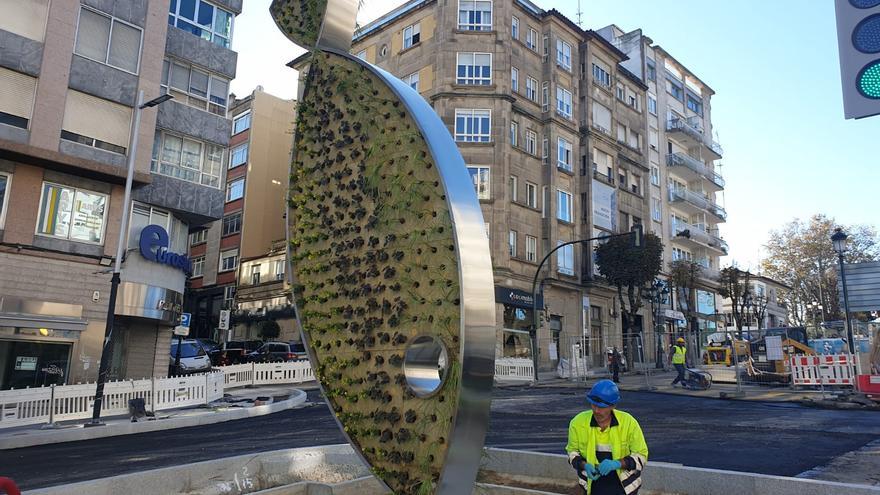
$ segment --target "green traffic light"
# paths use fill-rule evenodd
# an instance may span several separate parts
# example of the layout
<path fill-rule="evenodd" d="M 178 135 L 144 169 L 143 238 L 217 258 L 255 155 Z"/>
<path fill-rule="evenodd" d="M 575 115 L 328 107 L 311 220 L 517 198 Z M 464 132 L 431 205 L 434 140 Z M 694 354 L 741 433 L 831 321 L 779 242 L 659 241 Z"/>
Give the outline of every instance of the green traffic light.
<path fill-rule="evenodd" d="M 875 60 L 863 68 L 860 72 L 857 79 L 857 86 L 859 91 L 864 97 L 874 99 L 880 99 L 880 60 Z"/>

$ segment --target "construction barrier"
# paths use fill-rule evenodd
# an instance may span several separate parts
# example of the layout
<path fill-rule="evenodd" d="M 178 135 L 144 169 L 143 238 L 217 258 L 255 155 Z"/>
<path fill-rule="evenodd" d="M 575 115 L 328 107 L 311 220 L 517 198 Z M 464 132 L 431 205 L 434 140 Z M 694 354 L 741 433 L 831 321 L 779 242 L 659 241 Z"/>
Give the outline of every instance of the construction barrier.
<path fill-rule="evenodd" d="M 495 361 L 495 381 L 530 381 L 534 379 L 534 368 L 531 360 L 523 358 L 497 358 Z"/>
<path fill-rule="evenodd" d="M 835 355 L 800 355 L 791 357 L 789 362 L 792 375 L 792 384 L 796 386 L 855 386 L 856 366 L 855 356 L 848 354 L 837 354 Z"/>

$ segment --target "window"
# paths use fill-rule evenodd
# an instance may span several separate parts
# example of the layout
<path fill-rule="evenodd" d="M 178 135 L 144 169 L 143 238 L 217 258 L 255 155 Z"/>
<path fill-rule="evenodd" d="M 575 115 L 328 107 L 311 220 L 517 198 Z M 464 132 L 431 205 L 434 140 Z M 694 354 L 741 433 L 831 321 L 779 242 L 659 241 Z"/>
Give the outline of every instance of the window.
<path fill-rule="evenodd" d="M 106 208 L 108 197 L 104 194 L 44 182 L 42 188 L 42 194 L 37 226 L 37 234 L 51 236 L 67 240 L 100 244 L 103 240 L 106 217 Z"/>
<path fill-rule="evenodd" d="M 526 96 L 529 100 L 537 102 L 537 80 L 528 76 L 526 84 Z"/>
<path fill-rule="evenodd" d="M 542 218 L 547 218 L 547 209 L 549 205 L 550 198 L 549 197 L 549 190 L 548 186 L 542 186 L 542 204 L 541 208 Z"/>
<path fill-rule="evenodd" d="M 652 197 L 652 211 L 651 209 L 652 219 L 655 221 L 660 222 L 662 218 L 662 208 L 661 199 L 654 197 Z"/>
<path fill-rule="evenodd" d="M 656 65 L 653 59 L 649 58 L 646 58 L 647 70 L 647 76 L 648 80 L 652 81 L 656 81 Z"/>
<path fill-rule="evenodd" d="M 691 95 L 692 94 L 687 94 L 686 101 L 687 108 L 701 116 L 703 115 L 703 107 L 701 99 Z"/>
<path fill-rule="evenodd" d="M 617 128 L 617 138 L 618 142 L 625 143 L 626 141 L 626 127 L 622 124 L 618 123 Z"/>
<path fill-rule="evenodd" d="M 630 128 L 627 131 L 627 139 L 626 143 L 629 147 L 641 150 L 641 135 L 637 132 Z"/>
<path fill-rule="evenodd" d="M 564 88 L 557 86 L 556 96 L 557 102 L 557 112 L 568 119 L 572 119 L 572 93 Z"/>
<path fill-rule="evenodd" d="M 572 222 L 572 195 L 569 193 L 560 189 L 557 192 L 557 219 L 567 222 Z"/>
<path fill-rule="evenodd" d="M 514 202 L 517 201 L 518 179 L 515 175 L 511 175 L 509 179 L 510 195 L 510 200 Z"/>
<path fill-rule="evenodd" d="M 518 83 L 519 76 L 519 72 L 517 68 L 513 67 L 511 69 L 511 91 L 514 92 L 518 92 L 519 88 Z"/>
<path fill-rule="evenodd" d="M 227 107 L 229 80 L 192 66 L 187 62 L 166 59 L 163 63 L 163 70 L 161 78 L 161 86 L 164 92 L 170 93 L 175 97 L 175 101 L 219 115 L 225 118 Z M 243 130 L 250 126 L 248 116 L 247 125 Z"/>
<path fill-rule="evenodd" d="M 381 57 L 385 57 L 386 56 L 388 51 L 388 47 L 387 44 L 383 44 L 380 49 L 380 55 Z"/>
<path fill-rule="evenodd" d="M 208 143 L 204 143 L 162 132 L 157 132 L 154 144 L 151 166 L 152 172 L 219 189 L 224 150 L 223 147 Z"/>
<path fill-rule="evenodd" d="M 573 276 L 574 274 L 574 254 L 573 245 L 567 245 L 557 250 L 557 272 L 563 274 Z M 557 246 L 565 243 L 562 241 L 557 241 Z"/>
<path fill-rule="evenodd" d="M 536 262 L 537 252 L 537 238 L 533 236 L 526 235 L 526 260 L 532 262 Z"/>
<path fill-rule="evenodd" d="M 542 111 L 545 112 L 549 111 L 549 82 L 542 82 Z"/>
<path fill-rule="evenodd" d="M 657 101 L 655 96 L 651 94 L 648 94 L 647 97 L 648 110 L 651 114 L 656 116 L 657 114 Z"/>
<path fill-rule="evenodd" d="M 491 120 L 491 110 L 464 110 L 456 109 L 455 114 L 455 140 L 461 142 L 490 142 L 491 138 L 490 130 Z"/>
<path fill-rule="evenodd" d="M 191 258 L 192 267 L 192 271 L 191 278 L 197 278 L 203 276 L 204 272 L 204 268 L 206 256 L 198 256 Z"/>
<path fill-rule="evenodd" d="M 234 234 L 241 232 L 242 220 L 242 212 L 238 212 L 233 214 L 223 217 L 222 222 L 222 236 L 226 236 Z"/>
<path fill-rule="evenodd" d="M 488 85 L 492 83 L 491 74 L 492 56 L 488 53 L 474 53 L 466 52 L 457 54 L 457 84 L 476 85 Z"/>
<path fill-rule="evenodd" d="M 5 214 L 7 210 L 7 206 L 11 181 L 11 176 L 8 174 L 0 172 L 0 229 L 4 228 Z"/>
<path fill-rule="evenodd" d="M 208 229 L 203 229 L 197 231 L 190 234 L 190 245 L 193 246 L 206 242 L 207 240 Z"/>
<path fill-rule="evenodd" d="M 549 50 L 550 40 L 548 35 L 544 35 L 543 37 L 543 41 L 542 45 L 543 49 L 542 51 L 543 55 L 543 59 L 545 62 L 548 60 Z"/>
<path fill-rule="evenodd" d="M 529 182 L 526 182 L 526 203 L 529 207 L 533 208 L 537 208 L 537 185 Z"/>
<path fill-rule="evenodd" d="M 459 21 L 458 28 L 462 30 L 487 31 L 492 29 L 492 0 L 459 0 Z"/>
<path fill-rule="evenodd" d="M 526 130 L 526 152 L 532 155 L 537 156 L 537 134 L 531 130 Z"/>
<path fill-rule="evenodd" d="M 239 252 L 237 248 L 235 249 L 228 250 L 220 252 L 220 260 L 219 271 L 223 272 L 233 270 L 237 268 L 239 260 Z"/>
<path fill-rule="evenodd" d="M 517 232 L 513 230 L 509 230 L 509 240 L 508 244 L 509 250 L 509 255 L 513 258 L 517 256 Z"/>
<path fill-rule="evenodd" d="M 537 38 L 538 34 L 536 30 L 530 28 L 527 37 L 526 42 L 526 46 L 532 50 L 536 50 L 537 44 Z"/>
<path fill-rule="evenodd" d="M 27 75 L 0 67 L 0 88 L 4 88 L 0 93 L 0 123 L 21 128 L 27 129 L 32 116 L 33 104 L 36 91 L 37 79 Z"/>
<path fill-rule="evenodd" d="M 233 17 L 231 13 L 202 0 L 172 0 L 168 20 L 169 24 L 226 48 L 230 48 L 233 21 Z"/>
<path fill-rule="evenodd" d="M 413 90 L 419 91 L 419 83 L 420 81 L 419 72 L 415 72 L 407 76 L 405 76 L 402 80 L 408 84 Z"/>
<path fill-rule="evenodd" d="M 284 279 L 285 269 L 286 264 L 285 260 L 275 260 L 274 263 L 274 280 L 278 281 L 282 281 Z"/>
<path fill-rule="evenodd" d="M 558 39 L 557 42 L 557 64 L 567 70 L 571 71 L 571 45 L 568 43 Z"/>
<path fill-rule="evenodd" d="M 591 125 L 606 134 L 611 134 L 611 110 L 597 102 L 593 101 L 592 104 L 592 117 L 593 121 Z"/>
<path fill-rule="evenodd" d="M 573 148 L 572 143 L 562 137 L 558 138 L 557 157 L 557 167 L 570 172 L 572 171 L 572 150 Z"/>
<path fill-rule="evenodd" d="M 229 169 L 242 165 L 247 162 L 248 158 L 249 145 L 248 143 L 244 143 L 233 148 L 230 153 Z"/>
<path fill-rule="evenodd" d="M 549 159 L 549 139 L 545 138 L 542 141 L 542 161 L 546 164 L 548 163 Z"/>
<path fill-rule="evenodd" d="M 514 122 L 510 122 L 510 140 L 511 146 L 516 147 L 518 144 L 518 123 Z"/>
<path fill-rule="evenodd" d="M 420 42 L 420 23 L 416 23 L 405 28 L 403 32 L 403 48 L 407 49 Z"/>
<path fill-rule="evenodd" d="M 366 60 L 366 50 L 360 50 L 356 55 L 356 57 L 362 60 Z"/>
<path fill-rule="evenodd" d="M 256 285 L 260 284 L 261 273 L 260 272 L 261 268 L 261 264 L 255 264 L 250 267 L 251 284 Z"/>
<path fill-rule="evenodd" d="M 75 43 L 75 54 L 134 74 L 138 73 L 142 34 L 141 29 L 105 14 L 84 7 L 81 8 Z"/>
<path fill-rule="evenodd" d="M 137 249 L 140 241 L 140 235 L 144 227 L 151 225 L 157 225 L 163 227 L 169 235 L 169 239 L 172 245 L 168 247 L 174 252 L 180 252 L 185 251 L 183 236 L 183 230 L 182 223 L 173 218 L 169 211 L 156 208 L 149 205 L 133 201 L 131 209 L 128 238 L 128 249 Z"/>
<path fill-rule="evenodd" d="M 620 83 L 617 83 L 615 90 L 615 94 L 618 100 L 625 101 L 625 90 L 624 86 Z"/>
<path fill-rule="evenodd" d="M 656 186 L 660 186 L 660 168 L 652 164 L 651 168 L 650 177 L 651 184 Z"/>
<path fill-rule="evenodd" d="M 244 179 L 238 179 L 227 183 L 226 196 L 226 202 L 229 202 L 243 198 L 244 192 Z"/>
<path fill-rule="evenodd" d="M 490 199 L 490 171 L 489 167 L 475 166 L 467 166 L 470 175 L 479 199 Z"/>
<path fill-rule="evenodd" d="M 511 35 L 512 39 L 517 40 L 519 39 L 519 20 L 516 16 L 512 17 L 511 31 Z"/>
<path fill-rule="evenodd" d="M 224 300 L 223 304 L 225 309 L 232 309 L 236 293 L 236 288 L 233 284 L 232 286 L 224 286 Z"/>
<path fill-rule="evenodd" d="M 642 191 L 642 179 L 640 175 L 630 173 L 630 185 L 631 191 L 637 194 L 641 195 Z"/>
<path fill-rule="evenodd" d="M 672 95 L 676 100 L 682 101 L 684 96 L 682 84 L 678 81 L 671 78 L 667 77 L 667 92 Z"/>
<path fill-rule="evenodd" d="M 74 142 L 119 154 L 125 155 L 129 144 L 132 115 L 132 109 L 123 105 L 69 89 L 65 103 L 62 130 L 60 134 L 61 139 Z"/>
<path fill-rule="evenodd" d="M 624 190 L 627 186 L 627 171 L 621 169 L 619 170 L 618 171 L 618 178 L 620 186 L 624 188 Z"/>
<path fill-rule="evenodd" d="M 611 87 L 611 78 L 610 74 L 608 70 L 594 63 L 593 65 L 592 63 L 593 77 L 596 83 L 606 87 Z"/>
<path fill-rule="evenodd" d="M 27 1 L 7 2 L 3 4 L 3 14 L 0 18 L 0 30 L 7 31 L 32 40 L 40 42 L 44 42 L 49 4 L 49 0 L 25 0 Z"/>
<path fill-rule="evenodd" d="M 249 111 L 238 115 L 233 118 L 233 135 L 244 131 L 249 129 L 251 125 L 251 115 Z"/>

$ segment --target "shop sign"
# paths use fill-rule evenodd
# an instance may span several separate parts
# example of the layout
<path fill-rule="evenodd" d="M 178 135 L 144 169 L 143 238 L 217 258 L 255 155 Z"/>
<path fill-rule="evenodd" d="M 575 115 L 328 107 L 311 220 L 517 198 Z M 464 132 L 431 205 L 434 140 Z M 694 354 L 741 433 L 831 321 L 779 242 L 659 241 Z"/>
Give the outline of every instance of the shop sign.
<path fill-rule="evenodd" d="M 167 232 L 163 227 L 156 225 L 148 225 L 142 229 L 140 236 L 139 245 L 140 253 L 145 259 L 159 263 L 168 265 L 181 270 L 188 274 L 192 272 L 191 260 L 186 255 L 175 253 L 169 251 L 169 237 Z"/>
<path fill-rule="evenodd" d="M 35 371 L 37 366 L 38 358 L 36 357 L 20 356 L 16 356 L 15 367 L 14 369 L 20 371 Z"/>
<path fill-rule="evenodd" d="M 530 293 L 520 290 L 495 286 L 495 292 L 496 302 L 509 305 L 530 309 L 533 307 L 533 299 Z M 543 307 L 543 297 L 541 293 L 537 293 L 537 307 L 542 310 Z"/>

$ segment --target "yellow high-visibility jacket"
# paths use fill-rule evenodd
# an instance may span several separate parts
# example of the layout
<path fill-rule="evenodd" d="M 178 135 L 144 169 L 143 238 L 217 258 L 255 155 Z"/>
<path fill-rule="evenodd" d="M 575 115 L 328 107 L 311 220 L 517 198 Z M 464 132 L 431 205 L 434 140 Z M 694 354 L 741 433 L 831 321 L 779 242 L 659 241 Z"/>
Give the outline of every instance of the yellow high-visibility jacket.
<path fill-rule="evenodd" d="M 611 441 L 611 451 L 613 460 L 621 460 L 622 466 L 617 473 L 626 494 L 631 495 L 641 487 L 641 474 L 647 462 L 648 456 L 648 448 L 639 424 L 630 414 L 620 410 L 613 410 L 609 430 Z M 570 464 L 577 469 L 583 461 L 594 465 L 598 464 L 596 452 L 599 426 L 593 417 L 592 411 L 583 411 L 572 419 L 569 426 L 568 441 L 566 448 Z M 579 479 L 579 483 L 590 493 L 591 481 Z"/>

